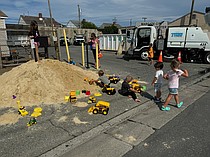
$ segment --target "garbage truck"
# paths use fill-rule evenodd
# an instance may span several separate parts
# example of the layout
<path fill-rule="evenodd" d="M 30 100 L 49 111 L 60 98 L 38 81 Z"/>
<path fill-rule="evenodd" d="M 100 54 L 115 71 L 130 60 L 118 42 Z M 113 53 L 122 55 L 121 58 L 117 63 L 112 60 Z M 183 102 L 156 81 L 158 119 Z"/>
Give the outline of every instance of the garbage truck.
<path fill-rule="evenodd" d="M 152 43 L 155 51 L 157 55 L 162 51 L 166 56 L 172 56 L 175 58 L 177 58 L 180 51 L 183 59 L 183 60 L 193 62 L 201 61 L 210 64 L 210 33 L 206 32 L 201 29 L 201 27 L 169 27 L 166 31 L 165 39 L 161 34 L 158 34 L 158 30 L 153 26 L 138 26 L 135 30 L 133 35 L 133 39 L 132 40 L 130 50 L 132 50 L 133 54 L 134 55 L 138 54 L 142 60 L 147 60 L 148 56 L 148 48 L 150 43 Z"/>

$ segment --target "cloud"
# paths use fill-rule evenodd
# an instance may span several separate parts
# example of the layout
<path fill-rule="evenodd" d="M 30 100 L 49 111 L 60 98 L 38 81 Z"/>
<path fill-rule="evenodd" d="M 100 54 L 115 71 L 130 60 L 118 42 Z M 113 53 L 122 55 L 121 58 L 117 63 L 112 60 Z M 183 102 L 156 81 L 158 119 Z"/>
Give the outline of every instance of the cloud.
<path fill-rule="evenodd" d="M 81 18 L 94 23 L 99 26 L 104 22 L 112 22 L 115 17 L 118 23 L 122 25 L 129 25 L 129 22 L 132 18 L 133 24 L 138 21 L 143 21 L 142 17 L 146 17 L 148 21 L 149 20 L 154 21 L 173 20 L 190 12 L 192 0 L 178 0 L 174 1 L 168 0 L 105 0 L 107 1 L 101 0 L 81 0 L 73 1 L 65 0 L 53 1 L 51 0 L 50 3 L 53 17 L 59 22 L 66 24 L 70 20 L 78 20 L 78 4 L 82 11 L 81 14 Z M 6 1 L 0 2 L 1 10 L 5 12 L 5 14 L 9 16 L 8 20 L 11 19 L 19 19 L 19 16 L 24 14 L 34 16 L 38 16 L 38 13 L 42 13 L 44 17 L 49 17 L 48 1 L 38 0 L 20 0 Z M 210 5 L 208 0 L 204 0 L 200 1 L 196 0 L 194 6 L 194 10 L 204 12 L 205 8 Z"/>

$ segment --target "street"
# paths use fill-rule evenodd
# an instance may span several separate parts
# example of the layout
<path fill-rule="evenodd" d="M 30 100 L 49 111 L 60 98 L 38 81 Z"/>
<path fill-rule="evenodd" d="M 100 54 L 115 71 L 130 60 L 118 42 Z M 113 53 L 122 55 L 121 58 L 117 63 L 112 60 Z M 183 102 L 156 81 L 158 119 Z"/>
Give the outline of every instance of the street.
<path fill-rule="evenodd" d="M 156 131 L 156 132 L 143 142 L 136 146 L 123 157 L 141 157 L 139 156 L 148 157 L 154 157 L 152 156 L 161 157 L 209 157 L 210 155 L 210 124 L 209 126 L 210 120 L 210 113 L 209 106 L 210 90 L 208 93 L 196 101 L 187 108 L 184 112 L 180 114 L 159 130 Z"/>
<path fill-rule="evenodd" d="M 137 95 L 141 99 L 141 103 L 136 103 L 132 100 L 121 96 L 117 93 L 115 95 L 111 96 L 103 94 L 100 99 L 108 101 L 111 105 L 109 114 L 105 116 L 101 115 L 89 115 L 87 111 L 90 106 L 81 108 L 72 106 L 70 103 L 64 103 L 56 107 L 52 105 L 48 106 L 42 104 L 43 111 L 43 115 L 37 120 L 37 124 L 28 128 L 26 125 L 28 121 L 28 119 L 21 118 L 17 123 L 10 125 L 3 125 L 0 129 L 0 154 L 2 157 L 29 156 L 60 156 L 64 155 L 69 156 L 69 152 L 76 153 L 80 157 L 87 155 L 88 150 L 89 155 L 94 152 L 98 148 L 87 147 L 84 145 L 87 151 L 82 151 L 76 147 L 78 147 L 84 143 L 93 141 L 93 145 L 98 146 L 103 142 L 103 147 L 112 146 L 112 148 L 121 148 L 115 155 L 108 153 L 113 153 L 113 149 L 112 151 L 108 149 L 109 152 L 103 156 L 120 156 L 124 154 L 135 146 L 139 144 L 152 134 L 157 131 L 161 130 L 164 125 L 178 115 L 192 103 L 202 96 L 209 88 L 208 86 L 196 87 L 204 81 L 208 74 L 210 68 L 210 64 L 186 63 L 181 64 L 181 69 L 189 69 L 190 78 L 181 78 L 180 82 L 181 86 L 179 90 L 183 91 L 181 97 L 185 100 L 186 104 L 180 110 L 175 108 L 168 113 L 163 113 L 151 99 L 154 94 L 153 88 L 150 84 L 154 76 L 155 71 L 153 66 L 148 66 L 147 61 L 143 61 L 134 59 L 123 60 L 122 56 L 116 56 L 114 52 L 108 51 L 103 53 L 103 57 L 101 60 L 101 69 L 105 71 L 105 74 L 117 74 L 122 81 L 127 75 L 131 75 L 135 78 L 148 83 L 145 95 Z M 123 139 L 122 140 L 118 129 L 131 128 L 136 126 L 136 130 L 132 133 L 138 134 L 138 138 L 134 140 Z M 81 66 L 81 46 L 70 46 L 70 53 L 71 57 L 76 63 L 76 65 Z M 91 52 L 89 52 L 90 66 L 89 70 L 98 71 L 92 67 L 93 63 L 93 57 Z M 65 47 L 61 47 L 61 56 L 62 60 L 67 60 Z M 164 81 L 163 86 L 163 98 L 165 98 L 167 94 L 167 81 Z M 76 116 L 83 122 L 88 122 L 86 123 L 76 124 L 72 121 Z M 166 71 L 170 69 L 170 62 L 164 62 L 164 66 L 163 70 Z M 9 109 L 15 112 L 15 109 L 8 108 L 6 109 L 0 109 L 0 116 Z M 139 127 L 145 131 L 146 135 L 142 136 L 139 131 Z M 121 87 L 120 83 L 112 86 L 117 90 Z M 125 122 L 123 127 L 114 127 L 123 122 Z M 63 116 L 67 117 L 65 121 L 59 121 Z M 109 145 L 107 145 L 106 141 L 113 142 Z M 49 52 L 53 52 L 53 48 L 50 48 Z M 138 121 L 140 125 L 136 125 L 135 121 Z M 78 101 L 87 101 L 85 98 Z M 132 117 L 137 115 L 137 119 Z M 34 108 L 28 108 L 29 111 Z M 154 117 L 146 117 L 151 115 Z M 172 106 L 174 103 L 172 100 Z M 121 139 L 118 141 L 115 139 Z M 94 137 L 99 136 L 99 138 Z"/>

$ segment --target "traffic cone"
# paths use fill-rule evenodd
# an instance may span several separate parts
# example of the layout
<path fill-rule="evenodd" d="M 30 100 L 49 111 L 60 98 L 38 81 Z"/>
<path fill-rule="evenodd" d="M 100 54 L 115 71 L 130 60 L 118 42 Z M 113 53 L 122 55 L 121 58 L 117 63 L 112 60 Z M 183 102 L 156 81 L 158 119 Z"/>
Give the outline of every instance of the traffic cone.
<path fill-rule="evenodd" d="M 159 54 L 158 62 L 163 62 L 162 53 L 162 51 L 160 51 L 160 56 Z"/>
<path fill-rule="evenodd" d="M 182 63 L 181 56 L 181 51 L 179 51 L 177 60 L 181 63 Z"/>

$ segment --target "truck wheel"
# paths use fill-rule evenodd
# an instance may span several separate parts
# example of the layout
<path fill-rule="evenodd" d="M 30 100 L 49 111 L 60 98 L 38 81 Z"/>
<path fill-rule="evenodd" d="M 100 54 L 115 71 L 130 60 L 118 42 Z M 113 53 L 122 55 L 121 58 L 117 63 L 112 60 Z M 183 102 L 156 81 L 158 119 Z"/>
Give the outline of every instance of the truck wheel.
<path fill-rule="evenodd" d="M 103 112 L 103 115 L 107 115 L 108 114 L 108 110 L 103 110 L 102 114 Z"/>
<path fill-rule="evenodd" d="M 143 60 L 148 60 L 148 53 L 147 49 L 143 49 L 142 51 L 141 49 L 140 55 L 140 59 Z"/>
<path fill-rule="evenodd" d="M 97 114 L 98 112 L 97 108 L 96 110 L 95 108 L 93 111 L 93 114 Z"/>
<path fill-rule="evenodd" d="M 204 57 L 204 62 L 210 64 L 210 52 L 207 52 Z"/>

